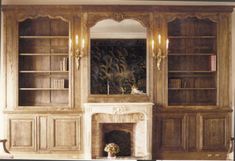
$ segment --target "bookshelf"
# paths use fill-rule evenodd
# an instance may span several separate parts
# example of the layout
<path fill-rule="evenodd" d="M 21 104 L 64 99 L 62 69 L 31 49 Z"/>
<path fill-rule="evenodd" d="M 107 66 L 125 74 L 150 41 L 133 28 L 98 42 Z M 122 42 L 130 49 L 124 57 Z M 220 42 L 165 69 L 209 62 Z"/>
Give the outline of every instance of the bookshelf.
<path fill-rule="evenodd" d="M 68 106 L 69 102 L 69 60 L 69 24 L 61 19 L 52 19 L 45 17 L 42 17 L 34 19 L 27 19 L 19 23 L 19 106 L 64 106 Z"/>
<path fill-rule="evenodd" d="M 199 105 L 205 106 L 216 105 L 217 101 L 217 87 L 216 83 L 217 75 L 217 71 L 216 67 L 217 63 L 216 58 L 217 54 L 216 47 L 217 34 L 216 23 L 206 19 L 199 19 L 195 17 L 188 18 L 182 19 L 177 18 L 169 23 L 168 21 L 168 37 L 170 42 L 169 46 L 168 55 L 168 105 L 171 106 L 201 106 Z"/>

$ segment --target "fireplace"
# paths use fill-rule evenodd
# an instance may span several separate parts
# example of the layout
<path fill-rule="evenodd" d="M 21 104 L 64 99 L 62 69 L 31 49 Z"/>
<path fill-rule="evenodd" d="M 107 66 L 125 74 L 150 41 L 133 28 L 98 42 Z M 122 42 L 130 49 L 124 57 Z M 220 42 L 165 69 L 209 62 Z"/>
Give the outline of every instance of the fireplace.
<path fill-rule="evenodd" d="M 105 157 L 107 155 L 104 151 L 104 147 L 106 143 L 113 142 L 118 144 L 120 148 L 120 153 L 116 156 L 131 159 L 151 159 L 151 152 L 152 144 L 151 146 L 152 136 L 152 103 L 86 103 L 85 106 L 85 149 L 86 159 L 96 159 Z"/>

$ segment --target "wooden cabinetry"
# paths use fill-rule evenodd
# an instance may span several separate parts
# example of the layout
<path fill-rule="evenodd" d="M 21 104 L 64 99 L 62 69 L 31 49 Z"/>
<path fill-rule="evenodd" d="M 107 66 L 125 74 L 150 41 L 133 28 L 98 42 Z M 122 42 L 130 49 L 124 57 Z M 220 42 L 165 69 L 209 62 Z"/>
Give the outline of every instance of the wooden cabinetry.
<path fill-rule="evenodd" d="M 3 51 L 1 55 L 2 87 L 3 94 L 1 101 L 6 117 L 6 133 L 9 148 L 13 154 L 20 152 L 23 156 L 35 153 L 39 159 L 47 153 L 49 158 L 59 157 L 63 154 L 68 158 L 83 158 L 88 155 L 83 141 L 86 126 L 81 119 L 85 116 L 82 108 L 84 103 L 91 102 L 153 102 L 155 106 L 153 121 L 153 159 L 225 159 L 228 148 L 228 142 L 231 136 L 231 100 L 232 95 L 231 88 L 231 17 L 232 7 L 208 7 L 152 6 L 94 6 L 3 6 L 3 28 Z M 146 49 L 146 67 L 147 78 L 146 95 L 118 95 L 114 96 L 100 95 L 90 95 L 90 67 L 89 28 L 100 20 L 111 19 L 118 21 L 126 19 L 135 19 L 146 27 L 147 34 Z M 161 70 L 157 70 L 157 64 L 153 56 L 151 42 L 156 39 L 159 33 L 162 37 L 162 53 L 167 53 L 167 57 L 161 61 Z M 77 69 L 72 56 L 75 50 L 75 43 L 70 44 L 70 38 L 74 43 L 76 34 L 85 40 L 83 56 L 80 60 L 80 68 Z M 166 52 L 165 41 L 168 37 L 169 41 L 169 50 Z M 155 43 L 156 49 L 161 45 Z"/>
<path fill-rule="evenodd" d="M 231 77 L 228 75 L 231 70 L 231 52 L 230 47 L 231 35 L 231 18 L 229 13 L 189 13 L 167 13 L 162 16 L 155 16 L 156 33 L 163 33 L 163 40 L 169 39 L 169 47 L 167 52 L 167 58 L 162 63 L 161 70 L 156 72 L 156 81 L 159 86 L 155 86 L 156 90 L 155 99 L 158 104 L 154 113 L 153 136 L 153 158 L 160 159 L 226 159 L 231 133 L 231 94 Z M 163 46 L 167 45 L 163 41 Z"/>
<path fill-rule="evenodd" d="M 32 19 L 27 19 L 19 23 L 19 106 L 68 106 L 69 102 L 69 73 L 70 69 L 69 64 L 69 24 L 61 19 L 51 19 L 47 17 L 42 17 L 38 18 Z"/>
<path fill-rule="evenodd" d="M 226 153 L 228 149 L 229 145 L 231 126 L 230 114 L 225 111 L 217 111 L 211 112 L 207 111 L 195 111 L 187 112 L 182 110 L 177 110 L 171 109 L 172 113 L 170 110 L 165 110 L 157 114 L 156 118 L 156 128 L 154 132 L 157 139 L 154 146 L 155 152 L 154 158 L 165 158 L 172 159 L 175 157 L 182 159 L 188 158 L 189 159 L 198 159 L 202 158 L 207 159 L 219 159 L 226 158 Z M 173 114 L 173 110 L 176 114 Z"/>
<path fill-rule="evenodd" d="M 14 151 L 41 152 L 52 151 L 56 152 L 57 151 L 79 151 L 81 146 L 81 115 L 74 115 L 68 114 L 67 116 L 58 114 L 54 115 L 38 115 L 40 116 L 29 114 L 25 114 L 17 115 L 13 114 L 8 116 L 8 124 L 7 128 L 9 141 L 9 147 L 10 151 Z"/>

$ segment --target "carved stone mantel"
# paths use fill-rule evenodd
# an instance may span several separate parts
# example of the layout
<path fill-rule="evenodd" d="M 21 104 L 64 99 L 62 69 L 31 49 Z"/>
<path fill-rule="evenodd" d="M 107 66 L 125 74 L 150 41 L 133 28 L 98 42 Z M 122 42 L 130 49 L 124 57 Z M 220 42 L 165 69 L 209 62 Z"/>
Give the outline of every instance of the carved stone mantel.
<path fill-rule="evenodd" d="M 85 103 L 84 106 L 85 115 L 84 119 L 85 135 L 84 133 L 85 141 L 85 158 L 88 159 L 92 159 L 92 139 L 93 135 L 92 130 L 92 118 L 93 118 L 95 114 L 110 114 L 114 117 L 118 115 L 124 115 L 139 114 L 144 117 L 140 119 L 144 122 L 143 130 L 144 128 L 145 138 L 141 142 L 145 148 L 144 147 L 143 155 L 137 157 L 141 157 L 143 159 L 152 159 L 152 109 L 153 103 L 147 102 L 145 103 Z M 117 121 L 112 122 L 115 123 L 125 123 L 127 122 Z"/>

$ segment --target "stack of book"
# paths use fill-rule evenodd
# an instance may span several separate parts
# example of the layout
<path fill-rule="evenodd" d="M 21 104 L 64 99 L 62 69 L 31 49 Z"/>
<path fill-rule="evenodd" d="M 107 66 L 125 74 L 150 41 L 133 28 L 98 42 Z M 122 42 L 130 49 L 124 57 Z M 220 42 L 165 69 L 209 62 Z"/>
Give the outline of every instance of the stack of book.
<path fill-rule="evenodd" d="M 181 79 L 169 79 L 168 85 L 169 83 L 169 88 L 181 88 Z"/>
<path fill-rule="evenodd" d="M 60 71 L 68 71 L 68 58 L 67 57 L 63 57 L 63 58 L 60 62 Z"/>
<path fill-rule="evenodd" d="M 67 88 L 67 83 L 68 81 L 64 79 L 53 79 L 52 82 L 51 87 L 54 88 L 59 88 L 59 89 L 63 88 Z"/>

